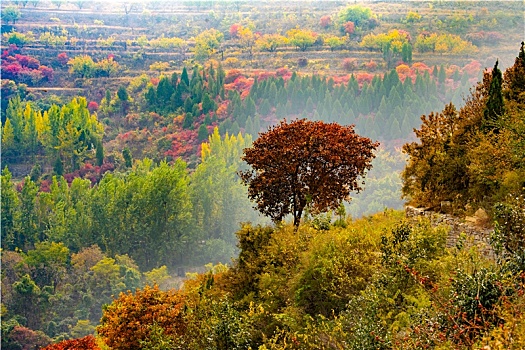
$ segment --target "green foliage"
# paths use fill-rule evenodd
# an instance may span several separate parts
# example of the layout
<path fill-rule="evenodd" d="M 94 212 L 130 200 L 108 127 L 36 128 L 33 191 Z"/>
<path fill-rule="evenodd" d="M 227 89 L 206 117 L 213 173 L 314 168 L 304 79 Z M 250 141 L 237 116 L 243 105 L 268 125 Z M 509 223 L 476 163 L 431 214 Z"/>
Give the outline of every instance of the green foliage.
<path fill-rule="evenodd" d="M 374 16 L 370 8 L 367 8 L 360 5 L 355 5 L 353 6 L 349 6 L 339 12 L 338 16 L 339 22 L 341 25 L 348 22 L 353 22 L 356 26 L 366 28 L 370 27 L 369 20 Z"/>
<path fill-rule="evenodd" d="M 196 60 L 202 61 L 211 57 L 219 49 L 220 45 L 223 38 L 223 34 L 215 29 L 211 28 L 213 29 L 206 30 L 202 32 L 194 38 L 195 42 L 195 46 L 192 49 Z"/>
<path fill-rule="evenodd" d="M 523 105 L 503 98 L 502 86 L 512 86 L 519 89 L 519 85 L 502 80 L 496 63 L 491 77 L 487 72 L 483 80 L 472 94 L 464 107 L 457 112 L 452 104 L 447 106 L 442 113 L 422 117 L 423 123 L 420 129 L 415 131 L 420 143 L 411 143 L 404 146 L 404 150 L 409 156 L 409 162 L 403 173 L 403 193 L 413 204 L 427 206 L 437 206 L 442 201 L 451 200 L 458 209 L 469 203 L 475 202 L 488 209 L 500 201 L 505 201 L 508 194 L 517 195 L 523 193 L 523 186 L 511 179 L 523 172 L 523 163 L 517 160 L 522 153 L 515 146 L 523 143 L 523 134 L 516 131 L 521 129 L 522 122 L 516 116 L 516 108 Z M 521 66 L 518 58 L 515 64 L 504 77 L 510 80 L 515 76 L 511 74 Z M 505 93 L 511 95 L 508 87 Z"/>
<path fill-rule="evenodd" d="M 289 43 L 295 46 L 302 51 L 306 51 L 307 48 L 313 46 L 316 40 L 317 34 L 309 30 L 303 30 L 296 28 L 297 29 L 292 29 L 287 32 L 287 36 Z"/>
<path fill-rule="evenodd" d="M 7 23 L 12 22 L 14 25 L 21 16 L 21 12 L 17 6 L 10 5 L 10 6 L 3 7 L 1 12 L 2 16 L 2 19 L 6 21 Z"/>
<path fill-rule="evenodd" d="M 491 73 L 491 78 L 485 110 L 483 112 L 483 122 L 482 128 L 487 131 L 492 131 L 496 133 L 499 131 L 499 119 L 503 116 L 504 112 L 504 104 L 502 92 L 502 76 L 501 72 L 498 67 L 498 61 L 496 61 Z"/>

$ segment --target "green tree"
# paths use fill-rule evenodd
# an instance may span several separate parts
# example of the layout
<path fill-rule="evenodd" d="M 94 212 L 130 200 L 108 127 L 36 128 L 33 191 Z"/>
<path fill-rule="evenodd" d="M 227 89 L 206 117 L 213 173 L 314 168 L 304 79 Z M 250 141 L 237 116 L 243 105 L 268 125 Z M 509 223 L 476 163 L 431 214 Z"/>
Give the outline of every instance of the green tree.
<path fill-rule="evenodd" d="M 223 34 L 215 29 L 211 28 L 202 32 L 194 38 L 195 42 L 195 45 L 192 50 L 195 56 L 195 60 L 202 61 L 207 59 L 211 56 L 219 49 L 221 42 L 223 38 Z"/>
<path fill-rule="evenodd" d="M 11 21 L 13 25 L 17 23 L 15 22 L 20 19 L 21 15 L 21 12 L 17 6 L 10 5 L 5 7 L 1 10 L 2 19 L 6 21 L 7 25 Z"/>
<path fill-rule="evenodd" d="M 22 242 L 23 240 L 20 234 L 19 223 L 20 225 L 20 212 L 19 208 L 20 202 L 17 192 L 11 179 L 12 175 L 7 167 L 2 170 L 1 179 L 2 190 L 0 191 L 1 199 L 1 221 L 2 231 L 1 238 L 2 247 L 13 251 L 16 248 L 23 248 Z"/>
<path fill-rule="evenodd" d="M 488 131 L 498 132 L 500 127 L 499 122 L 504 113 L 504 104 L 502 90 L 502 74 L 498 67 L 498 62 L 497 60 L 492 70 L 490 84 L 488 92 L 488 96 L 485 108 L 483 112 L 483 121 L 482 126 L 483 130 Z"/>
<path fill-rule="evenodd" d="M 127 147 L 123 149 L 122 154 L 122 155 L 124 159 L 125 165 L 127 168 L 131 168 L 133 164 L 133 161 L 131 152 L 128 147 Z"/>
<path fill-rule="evenodd" d="M 103 164 L 104 160 L 104 147 L 102 142 L 101 141 L 97 141 L 96 146 L 96 163 L 99 167 L 100 166 Z"/>
<path fill-rule="evenodd" d="M 312 31 L 306 30 L 302 30 L 298 28 L 289 30 L 286 34 L 290 43 L 298 48 L 302 51 L 306 51 L 307 48 L 313 46 L 317 38 L 317 34 Z"/>
<path fill-rule="evenodd" d="M 76 56 L 68 61 L 68 65 L 70 66 L 69 71 L 72 74 L 80 78 L 90 78 L 94 76 L 96 69 L 96 64 L 90 56 L 86 55 Z"/>
<path fill-rule="evenodd" d="M 203 141 L 207 139 L 208 137 L 208 131 L 205 124 L 201 124 L 198 130 L 198 139 L 199 141 Z"/>

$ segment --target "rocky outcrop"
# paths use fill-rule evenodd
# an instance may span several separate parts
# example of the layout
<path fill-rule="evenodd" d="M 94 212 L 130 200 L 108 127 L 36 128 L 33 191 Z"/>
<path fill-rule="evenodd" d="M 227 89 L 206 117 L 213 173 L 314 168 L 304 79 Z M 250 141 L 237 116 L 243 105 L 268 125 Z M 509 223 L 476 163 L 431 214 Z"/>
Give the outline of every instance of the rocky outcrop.
<path fill-rule="evenodd" d="M 485 256 L 495 259 L 495 255 L 490 243 L 490 237 L 494 229 L 486 226 L 489 221 L 489 217 L 483 209 L 479 209 L 474 215 L 463 219 L 448 214 L 438 213 L 422 208 L 418 208 L 407 206 L 405 208 L 405 214 L 407 218 L 425 217 L 429 218 L 433 226 L 445 225 L 451 228 L 447 239 L 447 248 L 455 247 L 458 243 L 461 235 L 463 234 L 467 237 L 466 244 L 477 245 Z"/>

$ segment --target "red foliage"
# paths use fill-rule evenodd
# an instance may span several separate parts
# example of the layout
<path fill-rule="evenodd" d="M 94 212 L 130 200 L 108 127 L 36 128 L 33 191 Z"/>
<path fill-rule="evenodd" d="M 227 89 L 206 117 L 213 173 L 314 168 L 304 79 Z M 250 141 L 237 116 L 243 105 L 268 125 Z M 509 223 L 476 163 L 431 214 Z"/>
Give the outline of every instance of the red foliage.
<path fill-rule="evenodd" d="M 476 60 L 472 60 L 472 61 L 463 67 L 463 70 L 471 77 L 477 76 L 482 66 L 480 62 Z"/>
<path fill-rule="evenodd" d="M 342 65 L 344 70 L 349 72 L 357 69 L 358 67 L 358 63 L 356 58 L 345 58 Z"/>
<path fill-rule="evenodd" d="M 114 60 L 115 56 L 114 54 L 108 54 L 107 59 L 110 60 Z"/>
<path fill-rule="evenodd" d="M 479 31 L 481 32 L 470 33 L 466 35 L 466 39 L 470 41 L 474 44 L 479 46 L 480 45 L 484 44 L 489 45 L 495 45 L 499 42 L 504 38 L 504 35 L 500 33 L 496 32 L 491 32 Z"/>
<path fill-rule="evenodd" d="M 47 346 L 41 350 L 101 350 L 97 344 L 96 340 L 91 334 L 82 338 L 75 339 L 69 340 L 65 340 L 61 342 Z"/>
<path fill-rule="evenodd" d="M 371 59 L 371 60 L 363 65 L 366 67 L 368 71 L 374 71 L 376 70 L 378 65 L 377 64 L 376 62 Z"/>
<path fill-rule="evenodd" d="M 9 334 L 9 339 L 14 342 L 20 344 L 20 349 L 24 350 L 28 350 L 37 349 L 50 344 L 51 340 L 44 334 L 25 327 L 19 326 L 15 326 Z"/>
<path fill-rule="evenodd" d="M 414 72 L 415 73 L 424 74 L 426 70 L 427 71 L 430 73 L 432 72 L 432 69 L 425 64 L 421 62 L 417 62 L 413 64 L 411 68 Z"/>
<path fill-rule="evenodd" d="M 150 80 L 151 84 L 155 86 L 157 86 L 159 84 L 160 80 L 159 78 L 152 77 Z"/>
<path fill-rule="evenodd" d="M 39 191 L 42 192 L 50 192 L 50 180 L 43 180 L 40 182 L 40 186 Z"/>
<path fill-rule="evenodd" d="M 371 162 L 374 157 L 373 151 L 378 147 L 380 143 L 373 143 L 370 139 L 357 135 L 351 126 L 341 126 L 335 123 L 316 122 L 300 119 L 289 124 L 285 121 L 263 133 L 253 142 L 253 146 L 244 150 L 243 160 L 253 168 L 251 170 L 241 171 L 239 175 L 243 183 L 248 185 L 248 197 L 257 204 L 258 211 L 276 221 L 281 221 L 288 213 L 294 216 L 294 226 L 298 226 L 304 209 L 309 202 L 313 212 L 323 212 L 329 209 L 336 209 L 342 200 L 347 199 L 352 191 L 359 191 L 361 187 L 357 179 L 371 168 Z M 332 164 L 328 169 L 325 164 Z"/>
<path fill-rule="evenodd" d="M 262 71 L 264 72 L 258 72 L 256 75 L 259 82 L 263 82 L 262 81 L 267 79 L 271 77 L 275 77 L 275 73 L 270 72 L 266 71 Z"/>
<path fill-rule="evenodd" d="M 22 55 L 18 54 L 16 54 L 15 57 L 15 59 L 19 62 L 22 67 L 27 67 L 29 59 L 29 56 Z"/>
<path fill-rule="evenodd" d="M 14 63 L 10 64 L 6 65 L 8 66 L 2 65 L 2 78 L 15 80 L 17 79 L 19 74 L 22 69 L 21 65 L 18 63 Z"/>
<path fill-rule="evenodd" d="M 404 30 L 398 30 L 398 33 L 403 36 L 410 42 L 412 41 L 412 40 L 411 36 L 409 32 Z"/>
<path fill-rule="evenodd" d="M 178 132 L 171 135 L 172 141 L 171 149 L 166 151 L 163 155 L 170 157 L 174 159 L 181 157 L 187 159 L 193 155 L 198 155 L 197 150 L 199 143 L 198 138 L 197 131 L 193 130 L 184 130 Z"/>
<path fill-rule="evenodd" d="M 231 38 L 236 38 L 238 37 L 238 33 L 242 26 L 240 24 L 236 23 L 230 26 L 229 33 Z"/>
<path fill-rule="evenodd" d="M 320 17 L 320 25 L 322 28 L 326 28 L 330 26 L 332 24 L 332 20 L 331 16 L 327 15 Z"/>
<path fill-rule="evenodd" d="M 61 66 L 66 66 L 68 61 L 69 61 L 69 57 L 68 57 L 67 53 L 63 52 L 57 55 L 57 60 Z"/>
<path fill-rule="evenodd" d="M 39 60 L 33 57 L 16 53 L 14 57 L 10 55 L 11 51 L 16 52 L 16 46 L 13 48 L 5 51 L 2 55 L 2 78 L 15 80 L 16 82 L 33 83 L 37 83 L 44 79 L 48 81 L 52 80 L 53 76 L 53 70 L 45 66 L 41 66 Z"/>
<path fill-rule="evenodd" d="M 71 173 L 65 174 L 64 178 L 69 185 L 76 178 L 89 179 L 92 185 L 94 185 L 100 181 L 105 173 L 109 171 L 113 171 L 115 168 L 114 164 L 110 162 L 106 162 L 99 166 L 94 166 L 89 163 L 84 163 L 83 167 Z"/>
<path fill-rule="evenodd" d="M 33 57 L 29 57 L 27 64 L 27 67 L 31 69 L 38 69 L 40 66 L 40 61 L 37 59 Z"/>
<path fill-rule="evenodd" d="M 373 79 L 374 75 L 369 73 L 358 73 L 356 76 L 356 78 L 358 82 L 360 85 L 364 83 L 365 82 L 371 83 L 372 79 Z"/>
<path fill-rule="evenodd" d="M 355 24 L 353 22 L 349 21 L 342 26 L 344 27 L 344 31 L 346 34 L 350 34 L 350 35 L 354 33 L 355 29 Z"/>
<path fill-rule="evenodd" d="M 20 53 L 20 49 L 18 48 L 16 44 L 10 44 L 7 51 L 9 55 L 19 54 Z"/>
<path fill-rule="evenodd" d="M 90 112 L 92 112 L 97 111 L 99 107 L 98 103 L 94 101 L 91 101 L 89 102 L 87 107 Z"/>
<path fill-rule="evenodd" d="M 291 77 L 292 73 L 288 68 L 283 67 L 276 70 L 276 75 L 279 76 L 284 77 L 282 78 L 289 77 L 287 78 Z"/>
<path fill-rule="evenodd" d="M 38 69 L 41 73 L 44 79 L 48 81 L 52 81 L 53 79 L 54 74 L 54 70 L 51 68 L 43 65 L 38 68 Z"/>
<path fill-rule="evenodd" d="M 334 85 L 338 86 L 336 85 L 346 84 L 348 83 L 350 79 L 350 75 L 345 75 L 341 76 L 333 76 L 332 79 L 334 81 Z"/>

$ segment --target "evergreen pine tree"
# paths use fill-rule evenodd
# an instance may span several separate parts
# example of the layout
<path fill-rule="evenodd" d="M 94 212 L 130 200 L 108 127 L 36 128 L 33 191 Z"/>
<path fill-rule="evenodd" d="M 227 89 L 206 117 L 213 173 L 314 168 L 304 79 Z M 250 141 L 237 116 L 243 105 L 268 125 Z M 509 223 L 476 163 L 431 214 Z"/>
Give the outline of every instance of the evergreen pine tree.
<path fill-rule="evenodd" d="M 496 134 L 499 130 L 498 122 L 501 117 L 504 113 L 504 107 L 502 91 L 502 74 L 498 67 L 498 62 L 497 60 L 491 74 L 490 88 L 489 86 L 488 96 L 486 104 L 483 115 L 482 129 L 486 131 L 494 131 Z"/>
<path fill-rule="evenodd" d="M 181 74 L 181 82 L 185 83 L 185 84 L 188 88 L 190 85 L 190 83 L 188 73 L 186 67 L 184 67 Z"/>
<path fill-rule="evenodd" d="M 233 122 L 230 128 L 229 134 L 230 133 L 232 135 L 236 135 L 240 132 L 240 128 L 239 124 L 235 121 L 236 122 Z"/>
<path fill-rule="evenodd" d="M 260 114 L 264 116 L 265 116 L 269 115 L 271 111 L 271 107 L 269 102 L 268 99 L 264 99 L 261 104 L 259 108 Z"/>
<path fill-rule="evenodd" d="M 156 109 L 157 102 L 156 97 L 156 93 L 154 88 L 153 85 L 149 85 L 149 86 L 144 96 L 146 101 L 148 110 L 151 111 L 155 111 Z"/>
<path fill-rule="evenodd" d="M 432 73 L 433 76 L 437 78 L 439 73 L 437 65 L 434 65 Z"/>
<path fill-rule="evenodd" d="M 438 80 L 439 84 L 444 84 L 446 79 L 446 72 L 444 67 L 443 64 L 441 64 L 438 75 Z"/>
<path fill-rule="evenodd" d="M 191 112 L 193 107 L 193 102 L 191 98 L 189 97 L 187 97 L 184 102 L 184 110 L 187 114 L 187 112 Z"/>
<path fill-rule="evenodd" d="M 253 119 L 250 117 L 248 117 L 246 121 L 245 128 L 245 133 L 249 134 L 253 136 L 254 134 L 254 130 Z"/>
<path fill-rule="evenodd" d="M 59 176 L 62 176 L 64 172 L 63 162 L 62 161 L 60 155 L 56 155 L 58 156 L 56 157 L 53 169 L 55 174 Z"/>
<path fill-rule="evenodd" d="M 187 112 L 183 121 L 183 127 L 184 129 L 188 129 L 192 128 L 194 122 L 194 118 L 192 113 L 191 112 Z"/>
<path fill-rule="evenodd" d="M 207 92 L 203 94 L 202 105 L 202 113 L 205 114 L 206 114 L 211 111 L 215 111 L 215 110 L 217 107 L 216 102 L 210 98 L 209 93 L 208 94 Z"/>
<path fill-rule="evenodd" d="M 125 163 L 125 167 L 127 168 L 131 168 L 133 164 L 133 160 L 131 152 L 129 148 L 127 147 L 123 149 L 122 154 Z"/>
<path fill-rule="evenodd" d="M 178 74 L 175 72 L 173 72 L 171 76 L 171 78 L 170 82 L 172 86 L 174 89 L 174 91 L 177 87 L 178 81 Z"/>
<path fill-rule="evenodd" d="M 252 116 L 255 115 L 256 111 L 256 106 L 254 100 L 249 96 L 245 99 L 244 108 L 244 113 L 247 117 L 248 115 Z"/>
<path fill-rule="evenodd" d="M 260 131 L 261 127 L 260 118 L 257 114 L 253 119 L 253 131 L 254 129 L 253 138 L 254 141 L 257 136 Z"/>
<path fill-rule="evenodd" d="M 100 166 L 103 164 L 104 158 L 104 151 L 103 144 L 101 141 L 97 141 L 96 146 L 96 165 Z"/>
<path fill-rule="evenodd" d="M 202 142 L 203 141 L 207 140 L 208 136 L 208 131 L 206 125 L 202 124 L 201 124 L 198 130 L 198 140 Z"/>

